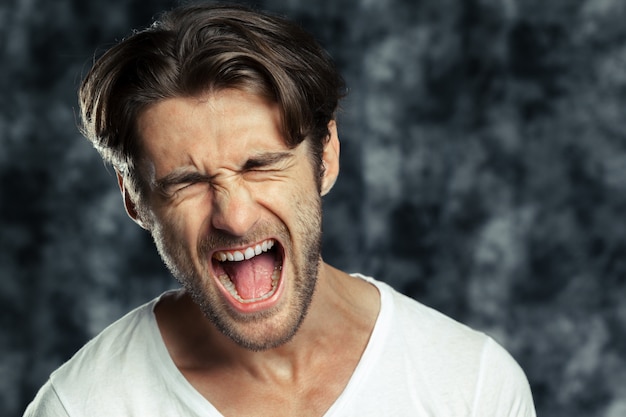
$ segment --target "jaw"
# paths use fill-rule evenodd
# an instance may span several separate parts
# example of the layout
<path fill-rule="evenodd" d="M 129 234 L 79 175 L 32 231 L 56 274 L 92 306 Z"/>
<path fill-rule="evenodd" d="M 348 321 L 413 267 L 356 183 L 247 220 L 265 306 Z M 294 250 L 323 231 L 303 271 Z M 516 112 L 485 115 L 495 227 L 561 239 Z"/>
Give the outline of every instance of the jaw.
<path fill-rule="evenodd" d="M 285 255 L 284 247 L 275 239 L 268 239 L 245 247 L 233 248 L 226 248 L 214 251 L 211 255 L 210 264 L 211 274 L 221 294 L 222 298 L 235 314 L 244 317 L 249 314 L 265 312 L 275 308 L 282 298 L 286 282 L 283 278 Z"/>

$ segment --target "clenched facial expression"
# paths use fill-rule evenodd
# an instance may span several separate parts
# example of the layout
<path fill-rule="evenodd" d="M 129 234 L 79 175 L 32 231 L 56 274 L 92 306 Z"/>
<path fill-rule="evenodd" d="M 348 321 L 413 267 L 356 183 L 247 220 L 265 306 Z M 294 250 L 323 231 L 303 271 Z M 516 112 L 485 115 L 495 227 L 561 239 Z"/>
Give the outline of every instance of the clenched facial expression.
<path fill-rule="evenodd" d="M 291 339 L 305 316 L 314 291 L 320 260 L 321 200 L 307 141 L 290 149 L 283 139 L 278 107 L 260 97 L 237 90 L 225 90 L 208 96 L 166 99 L 151 106 L 141 114 L 137 124 L 142 146 L 141 172 L 148 185 L 144 211 L 149 219 L 144 219 L 154 238 L 158 250 L 168 267 L 215 326 L 237 343 L 249 349 L 260 350 L 276 347 Z"/>

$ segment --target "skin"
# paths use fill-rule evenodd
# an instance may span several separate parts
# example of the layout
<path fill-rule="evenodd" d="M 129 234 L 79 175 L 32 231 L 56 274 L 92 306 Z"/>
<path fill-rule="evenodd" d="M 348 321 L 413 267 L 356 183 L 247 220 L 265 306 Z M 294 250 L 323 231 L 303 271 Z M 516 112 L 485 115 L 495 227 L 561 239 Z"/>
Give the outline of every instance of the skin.
<path fill-rule="evenodd" d="M 367 344 L 380 307 L 378 291 L 372 285 L 338 270 L 323 262 L 317 248 L 321 228 L 320 197 L 331 189 L 339 173 L 339 144 L 335 122 L 329 124 L 330 137 L 323 151 L 323 176 L 319 187 L 306 141 L 291 150 L 286 146 L 280 131 L 280 116 L 276 106 L 256 96 L 236 90 L 225 90 L 209 96 L 167 99 L 150 107 L 139 116 L 138 129 L 142 142 L 142 173 L 151 186 L 141 207 L 124 186 L 124 177 L 117 176 L 127 211 L 137 223 L 151 232 L 162 256 L 185 289 L 162 299 L 155 311 L 162 337 L 174 363 L 191 384 L 225 416 L 321 416 L 333 403 L 347 384 Z M 239 248 L 269 238 L 277 239 L 285 253 L 280 290 L 271 302 L 241 306 L 228 300 L 211 271 L 210 258 L 213 251 Z M 316 288 L 311 299 L 306 298 L 307 287 Z M 267 158 L 262 155 L 282 155 L 278 160 Z"/>

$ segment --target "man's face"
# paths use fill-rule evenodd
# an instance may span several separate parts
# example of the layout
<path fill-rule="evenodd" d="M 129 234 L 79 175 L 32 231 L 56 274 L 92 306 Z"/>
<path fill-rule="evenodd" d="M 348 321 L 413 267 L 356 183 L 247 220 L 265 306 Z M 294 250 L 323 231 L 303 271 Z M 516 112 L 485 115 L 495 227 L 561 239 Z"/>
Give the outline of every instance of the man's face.
<path fill-rule="evenodd" d="M 139 118 L 138 124 L 143 150 L 142 175 L 149 183 L 149 192 L 145 199 L 146 222 L 153 235 L 159 252 L 172 272 L 192 296 L 194 300 L 221 331 L 242 346 L 255 350 L 273 348 L 289 340 L 294 335 L 305 315 L 313 294 L 320 261 L 321 201 L 306 141 L 292 150 L 286 146 L 281 133 L 278 107 L 257 96 L 234 90 L 226 90 L 207 97 L 166 99 L 148 108 Z"/>

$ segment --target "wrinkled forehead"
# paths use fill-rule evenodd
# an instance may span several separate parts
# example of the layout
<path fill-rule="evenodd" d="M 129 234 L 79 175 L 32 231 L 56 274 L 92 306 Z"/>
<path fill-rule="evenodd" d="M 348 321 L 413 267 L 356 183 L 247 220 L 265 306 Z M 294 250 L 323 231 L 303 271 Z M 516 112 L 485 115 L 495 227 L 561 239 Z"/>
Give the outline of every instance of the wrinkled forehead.
<path fill-rule="evenodd" d="M 208 106 L 214 110 L 213 120 L 220 121 L 232 121 L 232 128 L 236 127 L 234 116 L 237 114 L 231 109 L 218 108 L 224 104 L 219 98 L 227 96 L 251 97 L 256 105 L 271 108 L 272 112 L 271 118 L 278 128 L 286 146 L 294 147 L 294 143 L 287 138 L 284 127 L 284 113 L 279 103 L 274 99 L 254 90 L 227 88 L 217 90 L 203 91 L 201 93 L 189 96 L 184 95 L 162 98 L 144 106 L 137 112 L 133 122 L 133 127 L 137 152 L 135 156 L 136 161 L 145 155 L 146 144 L 150 139 L 150 132 L 168 128 L 171 123 L 184 116 L 190 121 L 199 116 L 201 108 Z M 164 106 L 164 104 L 182 100 L 189 103 L 191 107 L 197 107 L 199 113 L 191 117 L 189 115 L 175 114 L 177 108 L 170 106 Z M 251 108 L 248 104 L 238 112 L 245 115 L 250 114 Z M 185 128 L 186 124 L 181 124 L 181 128 Z M 245 122 L 245 118 L 239 119 Z M 159 109 L 158 113 L 155 109 Z"/>
<path fill-rule="evenodd" d="M 212 94 L 192 97 L 178 97 L 162 100 L 146 108 L 139 116 L 137 122 L 137 139 L 141 146 L 141 156 L 153 158 L 157 156 L 178 159 L 177 152 L 186 152 L 192 159 L 197 152 L 198 158 L 202 154 L 211 154 L 215 160 L 219 160 L 229 155 L 247 150 L 251 152 L 263 152 L 267 149 L 289 150 L 298 147 L 285 139 L 279 105 L 262 97 L 239 90 L 231 89 Z"/>

